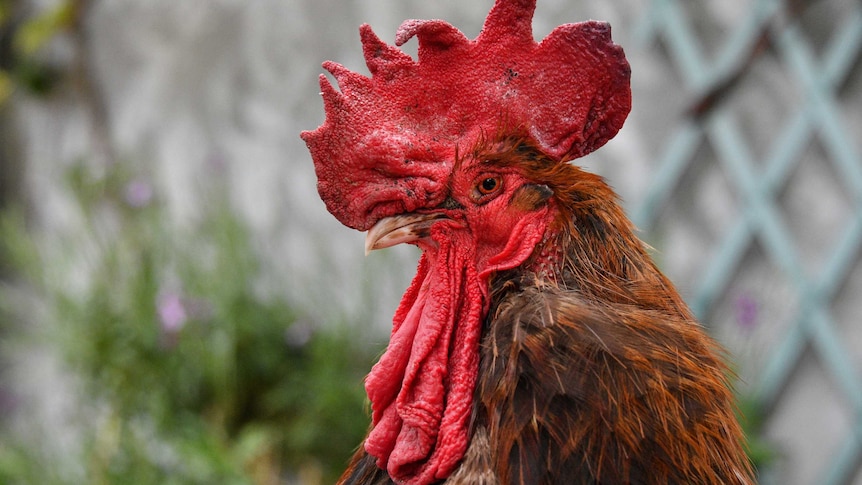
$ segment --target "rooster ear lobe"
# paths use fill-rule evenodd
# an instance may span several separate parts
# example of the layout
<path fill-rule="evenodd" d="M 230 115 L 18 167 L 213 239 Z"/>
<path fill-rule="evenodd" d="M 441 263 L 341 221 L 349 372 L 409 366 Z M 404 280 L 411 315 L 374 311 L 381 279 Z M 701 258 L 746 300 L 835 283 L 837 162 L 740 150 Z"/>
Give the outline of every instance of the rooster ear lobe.
<path fill-rule="evenodd" d="M 535 211 L 547 205 L 548 200 L 554 195 L 553 189 L 543 184 L 530 184 L 528 183 L 517 189 L 510 199 L 510 207 L 527 212 Z"/>

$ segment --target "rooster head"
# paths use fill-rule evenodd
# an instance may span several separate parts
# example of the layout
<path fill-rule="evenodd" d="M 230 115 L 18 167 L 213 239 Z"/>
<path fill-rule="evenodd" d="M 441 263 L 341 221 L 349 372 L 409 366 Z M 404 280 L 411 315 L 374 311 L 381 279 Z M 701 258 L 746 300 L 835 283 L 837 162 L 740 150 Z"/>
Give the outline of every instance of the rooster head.
<path fill-rule="evenodd" d="M 441 205 L 446 199 L 458 149 L 471 151 L 479 139 L 501 132 L 501 128 L 523 129 L 544 153 L 559 160 L 571 160 L 597 149 L 617 133 L 630 110 L 629 68 L 621 48 L 612 43 L 608 24 L 593 21 L 559 26 L 540 43 L 533 40 L 532 21 L 536 0 L 497 0 L 477 38 L 471 41 L 453 26 L 441 20 L 408 20 L 397 30 L 395 44 L 401 46 L 414 36 L 419 40 L 418 61 L 396 47 L 382 42 L 366 24 L 359 31 L 370 78 L 330 61 L 323 64 L 339 83 L 337 91 L 323 74 L 319 79 L 327 118 L 318 129 L 301 133 L 314 159 L 319 192 L 331 213 L 347 226 L 365 231 L 381 218 Z"/>
<path fill-rule="evenodd" d="M 323 74 L 319 79 L 327 118 L 318 129 L 301 133 L 311 153 L 318 178 L 318 190 L 329 211 L 345 225 L 367 232 L 366 251 L 411 242 L 423 250 L 417 274 L 396 312 L 388 348 L 365 381 L 372 408 L 373 427 L 363 446 L 398 483 L 425 485 L 447 477 L 459 463 L 468 444 L 482 323 L 488 312 L 488 280 L 496 272 L 522 265 L 540 244 L 558 214 L 553 173 L 557 167 L 599 148 L 619 131 L 630 109 L 629 68 L 621 48 L 612 43 L 608 24 L 593 21 L 559 26 L 538 44 L 533 38 L 532 21 L 536 0 L 497 0 L 477 38 L 471 41 L 453 26 L 441 20 L 403 22 L 396 35 L 397 47 L 414 37 L 419 41 L 418 60 L 379 39 L 366 24 L 359 29 L 370 78 L 328 61 L 323 65 L 338 81 L 338 91 Z"/>

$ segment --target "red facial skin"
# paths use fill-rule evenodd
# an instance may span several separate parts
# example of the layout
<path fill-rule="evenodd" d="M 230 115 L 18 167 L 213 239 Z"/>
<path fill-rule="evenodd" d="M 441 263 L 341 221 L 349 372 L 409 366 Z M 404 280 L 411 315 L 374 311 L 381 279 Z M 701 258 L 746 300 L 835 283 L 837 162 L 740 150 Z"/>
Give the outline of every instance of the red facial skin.
<path fill-rule="evenodd" d="M 477 268 L 485 275 L 498 268 L 499 264 L 506 264 L 507 252 L 503 250 L 512 242 L 513 237 L 524 237 L 523 233 L 513 234 L 513 230 L 518 226 L 527 226 L 522 230 L 532 232 L 538 240 L 543 236 L 550 208 L 543 204 L 540 208 L 527 207 L 517 204 L 517 197 L 530 183 L 515 168 L 499 168 L 483 163 L 457 171 L 452 177 L 450 197 L 465 208 L 456 210 L 441 210 L 448 218 L 436 223 L 451 226 L 452 234 L 463 233 L 464 242 L 475 248 Z M 434 241 L 426 238 L 417 244 L 424 249 L 433 249 Z"/>

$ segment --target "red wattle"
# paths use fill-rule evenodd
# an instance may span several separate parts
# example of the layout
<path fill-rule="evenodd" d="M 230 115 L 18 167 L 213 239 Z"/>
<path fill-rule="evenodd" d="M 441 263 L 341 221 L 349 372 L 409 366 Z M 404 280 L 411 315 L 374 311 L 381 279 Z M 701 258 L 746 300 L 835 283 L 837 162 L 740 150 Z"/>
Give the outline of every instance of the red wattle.
<path fill-rule="evenodd" d="M 488 280 L 493 272 L 518 266 L 527 259 L 545 233 L 547 208 L 523 219 L 513 225 L 507 244 L 490 258 L 477 257 L 475 245 L 469 232 L 441 222 L 432 227 L 431 234 L 437 245 L 423 252 L 413 281 L 404 296 L 395 315 L 389 345 L 366 379 L 365 387 L 372 404 L 373 428 L 365 442 L 365 450 L 377 459 L 377 465 L 388 472 L 397 483 L 408 485 L 427 485 L 446 478 L 456 469 L 469 444 L 473 397 L 477 377 L 482 321 L 487 312 Z"/>
<path fill-rule="evenodd" d="M 412 485 L 430 484 L 446 477 L 453 471 L 463 456 L 469 441 L 469 425 L 478 364 L 478 347 L 486 297 L 475 268 L 475 259 L 470 245 L 454 244 L 447 238 L 441 238 L 439 250 L 423 253 L 416 276 L 407 291 L 395 316 L 393 330 L 387 350 L 366 379 L 366 390 L 372 403 L 374 427 L 365 442 L 366 452 L 378 458 L 378 466 L 387 470 L 392 478 L 401 483 Z"/>

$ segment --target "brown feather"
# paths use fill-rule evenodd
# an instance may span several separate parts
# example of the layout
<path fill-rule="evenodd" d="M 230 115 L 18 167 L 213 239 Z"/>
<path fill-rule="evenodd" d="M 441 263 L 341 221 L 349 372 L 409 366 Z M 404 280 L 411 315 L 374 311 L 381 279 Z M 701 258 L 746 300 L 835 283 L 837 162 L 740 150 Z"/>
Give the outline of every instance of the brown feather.
<path fill-rule="evenodd" d="M 498 300 L 485 343 L 478 392 L 487 417 L 496 470 L 504 483 L 657 483 L 744 484 L 749 473 L 733 411 L 723 365 L 715 356 L 715 347 L 697 325 L 663 313 L 627 305 L 608 306 L 584 301 L 574 291 L 536 286 L 533 281 L 510 286 Z"/>
<path fill-rule="evenodd" d="M 349 465 L 337 483 L 340 485 L 395 485 L 386 471 L 378 467 L 376 463 L 376 458 L 370 455 L 365 451 L 364 447 L 360 446 L 353 456 Z"/>

